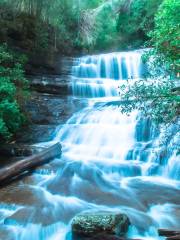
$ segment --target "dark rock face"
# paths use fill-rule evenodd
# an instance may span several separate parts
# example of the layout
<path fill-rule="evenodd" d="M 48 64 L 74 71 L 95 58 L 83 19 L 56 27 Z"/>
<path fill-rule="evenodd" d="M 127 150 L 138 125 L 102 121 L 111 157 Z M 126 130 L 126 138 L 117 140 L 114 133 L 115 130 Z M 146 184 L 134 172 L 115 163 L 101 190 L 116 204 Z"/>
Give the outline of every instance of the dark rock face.
<path fill-rule="evenodd" d="M 31 89 L 41 93 L 56 94 L 69 94 L 69 92 L 70 88 L 69 88 L 71 81 L 71 71 L 73 63 L 73 58 L 68 57 L 64 57 L 57 61 L 57 65 L 56 68 L 58 69 L 57 74 L 47 74 L 43 74 L 43 72 L 40 73 L 42 74 L 33 75 L 35 74 L 29 74 L 28 78 L 30 82 Z"/>
<path fill-rule="evenodd" d="M 62 95 L 56 96 L 58 95 L 45 94 L 34 92 L 31 95 L 31 99 L 26 104 L 26 110 L 28 114 L 30 120 L 30 124 L 24 127 L 20 132 L 16 134 L 16 143 L 26 145 L 42 142 L 51 141 L 54 137 L 56 133 L 56 127 L 60 128 L 73 114 L 74 112 L 78 111 L 81 107 L 86 106 L 87 102 L 85 100 L 84 102 L 74 99 L 70 96 Z"/>
<path fill-rule="evenodd" d="M 109 235 L 109 238 L 106 237 L 105 239 L 110 239 L 114 240 L 119 239 L 115 236 L 123 236 L 127 233 L 130 222 L 128 218 L 125 214 L 120 213 L 106 212 L 88 212 L 83 214 L 77 215 L 74 219 L 72 223 L 72 227 L 73 239 L 77 240 L 82 239 L 86 239 L 83 237 L 88 237 L 90 239 L 101 239 L 99 238 L 98 238 L 98 234 L 103 234 L 104 236 Z"/>
<path fill-rule="evenodd" d="M 28 61 L 28 62 L 25 67 L 26 67 L 26 73 L 29 75 L 33 75 L 35 76 L 40 75 L 38 76 L 45 75 L 67 75 L 71 70 L 72 63 L 73 61 L 73 57 L 70 57 L 72 53 L 70 55 L 66 56 L 62 55 L 62 53 L 58 52 L 50 51 L 46 53 L 34 52 L 35 53 L 31 52 L 31 53 L 27 51 L 21 50 L 22 52 L 29 56 Z"/>
<path fill-rule="evenodd" d="M 37 153 L 38 151 L 38 149 L 36 147 L 27 145 L 17 144 L 7 144 L 2 146 L 1 146 L 0 150 L 0 154 L 7 157 L 25 157 L 30 156 Z"/>
<path fill-rule="evenodd" d="M 70 76 L 38 76 L 34 77 L 28 77 L 30 82 L 30 85 L 31 89 L 41 93 L 56 94 L 56 95 L 65 94 L 69 94 L 70 92 Z"/>

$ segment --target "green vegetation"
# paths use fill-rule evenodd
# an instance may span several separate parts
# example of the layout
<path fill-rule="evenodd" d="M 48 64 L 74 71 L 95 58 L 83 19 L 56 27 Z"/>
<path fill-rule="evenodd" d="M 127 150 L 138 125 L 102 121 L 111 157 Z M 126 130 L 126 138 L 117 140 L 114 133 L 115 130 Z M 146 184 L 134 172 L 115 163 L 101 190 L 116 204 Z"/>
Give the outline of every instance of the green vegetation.
<path fill-rule="evenodd" d="M 21 55 L 21 58 L 15 55 L 8 50 L 6 46 L 0 46 L 0 142 L 7 140 L 18 130 L 23 123 L 25 119 L 23 114 L 22 107 L 23 102 L 27 93 L 28 84 L 24 76 L 23 66 L 24 62 L 24 59 Z"/>
<path fill-rule="evenodd" d="M 129 47 L 137 47 L 144 46 L 144 42 L 148 40 L 149 38 L 148 34 L 153 28 L 154 30 L 154 17 L 156 13 L 158 8 L 162 2 L 164 0 L 136 0 L 134 1 L 124 1 L 122 2 L 122 6 L 119 11 L 119 14 L 117 28 L 121 37 L 121 44 L 126 50 L 127 46 Z"/>
<path fill-rule="evenodd" d="M 155 28 L 148 34 L 151 39 L 150 43 L 154 49 L 151 51 L 151 55 L 154 55 L 156 58 L 155 65 L 164 66 L 164 70 L 170 75 L 174 74 L 176 77 L 180 71 L 180 13 L 179 15 L 180 9 L 180 1 L 176 0 L 164 0 L 159 9 L 155 18 Z"/>
<path fill-rule="evenodd" d="M 156 46 L 160 51 L 163 46 L 171 48 L 168 51 L 167 57 L 171 56 L 176 50 L 178 42 L 176 29 L 178 25 L 179 16 L 178 12 L 179 8 L 179 1 L 173 0 L 171 1 L 155 0 L 94 0 L 90 1 L 86 0 L 55 0 L 51 2 L 47 0 L 0 0 L 0 13 L 1 17 L 0 22 L 0 42 L 6 41 L 8 43 L 33 52 L 39 51 L 45 53 L 56 51 L 66 54 L 71 54 L 77 51 L 98 51 L 114 49 L 115 50 L 140 47 L 144 46 L 145 41 L 152 39 L 152 47 L 156 41 Z M 170 45 L 167 45 L 169 41 Z"/>
<path fill-rule="evenodd" d="M 81 9 L 81 27 L 80 31 L 81 43 L 83 43 L 84 47 L 93 51 L 112 50 L 133 49 L 139 47 L 143 47 L 145 42 L 151 38 L 147 35 L 149 31 L 153 30 L 154 26 L 154 17 L 156 13 L 158 8 L 163 0 L 132 0 L 134 1 L 126 0 L 112 0 L 110 1 L 97 1 L 96 8 L 90 9 L 85 10 Z"/>
<path fill-rule="evenodd" d="M 152 38 L 149 42 L 153 48 L 145 57 L 146 61 L 151 62 L 150 67 L 152 73 L 149 80 L 146 79 L 137 81 L 134 85 L 128 86 L 123 86 L 121 90 L 121 95 L 124 100 L 130 101 L 130 103 L 121 110 L 127 112 L 133 109 L 140 109 L 147 117 L 147 115 L 159 123 L 169 123 L 176 119 L 180 112 L 180 88 L 179 84 L 180 60 L 179 48 L 180 44 L 180 18 L 179 14 L 180 10 L 180 2 L 177 0 L 164 0 L 157 13 L 155 19 L 155 28 L 148 35 Z M 133 97 L 136 101 L 131 102 Z M 156 77 L 156 81 L 152 79 Z"/>
<path fill-rule="evenodd" d="M 26 1 L 16 0 L 12 1 L 8 0 L 1 1 L 0 2 L 0 16 L 1 14 L 0 23 L 0 42 L 7 42 L 10 46 L 15 47 L 22 49 L 29 55 L 37 54 L 37 50 L 41 54 L 50 56 L 49 55 L 55 52 L 58 48 L 64 52 L 68 53 L 69 49 L 72 50 L 72 39 L 74 39 L 72 28 L 75 26 L 71 26 L 74 22 L 70 6 L 70 1 L 64 1 L 64 4 L 61 5 L 62 1 L 54 1 L 54 4 L 50 3 L 50 1 Z"/>
<path fill-rule="evenodd" d="M 123 85 L 121 89 L 121 98 L 127 103 L 122 106 L 122 112 L 128 113 L 135 109 L 139 109 L 143 115 L 148 116 L 158 124 L 161 123 L 171 123 L 172 121 L 176 121 L 176 117 L 180 114 L 180 89 L 176 88 L 174 82 L 167 78 L 162 78 L 155 80 L 150 78 L 149 80 L 145 79 L 138 80 L 134 85 Z"/>
<path fill-rule="evenodd" d="M 146 57 L 148 60 L 153 57 L 152 67 L 157 77 L 164 72 L 165 78 L 159 80 L 156 84 L 149 81 L 139 81 L 133 87 L 129 86 L 127 92 L 122 91 L 122 98 L 129 100 L 136 95 L 136 100 L 133 104 L 128 106 L 122 110 L 127 111 L 136 108 L 140 109 L 160 122 L 173 120 L 179 113 L 179 89 L 175 89 L 174 79 L 179 75 L 179 52 L 180 21 L 179 17 L 180 7 L 180 0 L 75 0 L 0 0 L 0 59 L 1 63 L 0 72 L 0 137 L 5 140 L 9 139 L 20 127 L 23 123 L 24 119 L 22 112 L 22 100 L 26 94 L 27 82 L 24 77 L 25 66 L 22 57 L 15 57 L 9 49 L 12 50 L 20 55 L 25 53 L 28 57 L 29 61 L 33 63 L 37 59 L 45 64 L 50 61 L 56 53 L 66 55 L 74 55 L 77 53 L 88 53 L 111 51 L 125 49 L 132 49 L 147 46 L 153 48 Z M 2 44 L 7 43 L 6 47 Z"/>
<path fill-rule="evenodd" d="M 71 54 L 78 51 L 92 51 L 117 50 L 143 46 L 144 41 L 148 39 L 148 32 L 154 28 L 154 16 L 162 0 L 113 0 L 55 0 L 51 2 L 47 0 L 0 0 L 0 12 L 1 16 L 0 25 L 0 41 L 6 41 L 10 44 L 16 45 L 21 48 L 25 49 L 29 52 L 41 51 L 47 54 L 57 51 L 66 54 Z"/>

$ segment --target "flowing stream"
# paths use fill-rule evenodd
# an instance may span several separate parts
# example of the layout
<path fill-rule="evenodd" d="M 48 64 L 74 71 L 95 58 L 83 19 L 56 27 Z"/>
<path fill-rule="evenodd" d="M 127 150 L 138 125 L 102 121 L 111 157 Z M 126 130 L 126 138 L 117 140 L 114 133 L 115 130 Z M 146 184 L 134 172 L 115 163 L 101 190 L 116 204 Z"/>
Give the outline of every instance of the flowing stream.
<path fill-rule="evenodd" d="M 146 68 L 141 61 L 142 51 L 135 51 L 131 52 L 105 54 L 94 56 L 89 56 L 75 59 L 72 71 L 72 88 L 74 99 L 87 102 L 86 106 L 71 117 L 64 126 L 58 128 L 53 142 L 61 142 L 63 149 L 62 157 L 34 171 L 34 173 L 23 180 L 16 182 L 5 188 L 3 195 L 0 191 L 0 239 L 11 240 L 71 240 L 71 234 L 70 230 L 72 218 L 78 213 L 89 210 L 110 210 L 127 214 L 132 224 L 128 233 L 128 237 L 146 239 L 161 239 L 157 234 L 157 228 L 165 228 L 180 229 L 180 162 L 177 153 L 177 144 L 179 140 L 179 134 L 175 125 L 170 129 L 170 133 L 174 132 L 173 137 L 166 140 L 167 148 L 163 142 L 165 138 L 163 129 L 157 130 L 148 118 L 144 119 L 135 111 L 128 116 L 120 112 L 118 87 L 124 81 L 132 81 L 141 77 L 146 73 Z"/>

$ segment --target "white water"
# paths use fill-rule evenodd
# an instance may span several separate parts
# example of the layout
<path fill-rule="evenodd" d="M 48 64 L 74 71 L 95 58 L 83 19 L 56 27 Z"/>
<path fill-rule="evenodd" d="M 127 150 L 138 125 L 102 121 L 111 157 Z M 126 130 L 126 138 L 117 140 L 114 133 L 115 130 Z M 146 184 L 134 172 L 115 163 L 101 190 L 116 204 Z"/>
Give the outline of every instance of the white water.
<path fill-rule="evenodd" d="M 63 153 L 61 159 L 57 159 L 42 170 L 37 170 L 31 178 L 19 186 L 15 194 L 27 195 L 25 202 L 15 207 L 11 205 L 0 208 L 3 215 L 0 220 L 6 219 L 0 228 L 0 233 L 4 231 L 6 236 L 11 235 L 6 239 L 21 240 L 71 240 L 70 224 L 73 217 L 78 213 L 89 210 L 102 210 L 121 211 L 128 215 L 132 224 L 128 236 L 134 238 L 149 239 L 162 239 L 157 236 L 157 228 L 171 228 L 176 229 L 180 228 L 180 165 L 175 146 L 179 140 L 178 132 L 168 143 L 168 149 L 163 146 L 167 152 L 162 155 L 162 147 L 163 131 L 159 134 L 152 124 L 149 119 L 141 119 L 138 113 L 134 112 L 128 116 L 121 113 L 117 102 L 112 102 L 118 98 L 118 86 L 128 78 L 131 80 L 142 77 L 144 67 L 141 63 L 141 52 L 135 52 L 106 54 L 98 56 L 83 57 L 75 61 L 73 69 L 72 85 L 74 97 L 83 98 L 88 98 L 88 106 L 75 114 L 67 122 L 58 132 L 54 141 L 61 141 L 63 148 Z"/>
<path fill-rule="evenodd" d="M 145 72 L 145 68 L 142 68 L 141 56 L 142 52 L 140 51 L 135 51 L 133 52 L 115 53 L 109 54 L 105 54 L 94 56 L 89 56 L 81 58 L 76 60 L 75 65 L 72 70 L 73 76 L 72 87 L 73 85 L 73 93 L 77 96 L 86 97 L 103 97 L 118 96 L 118 92 L 117 90 L 118 86 L 122 83 L 122 80 L 137 79 L 141 77 Z"/>

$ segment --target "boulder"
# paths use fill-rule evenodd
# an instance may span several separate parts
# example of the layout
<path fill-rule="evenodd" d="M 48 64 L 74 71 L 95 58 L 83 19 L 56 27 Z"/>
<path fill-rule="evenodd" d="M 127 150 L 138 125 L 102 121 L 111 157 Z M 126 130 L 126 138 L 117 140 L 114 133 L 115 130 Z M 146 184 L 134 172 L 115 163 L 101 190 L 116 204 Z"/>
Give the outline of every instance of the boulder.
<path fill-rule="evenodd" d="M 73 239 L 81 239 L 81 237 L 94 237 L 100 234 L 115 236 L 125 236 L 128 230 L 128 228 L 130 224 L 130 222 L 128 218 L 125 214 L 121 213 L 118 213 L 101 211 L 99 212 L 88 212 L 80 214 L 75 217 L 72 222 L 72 229 Z"/>

